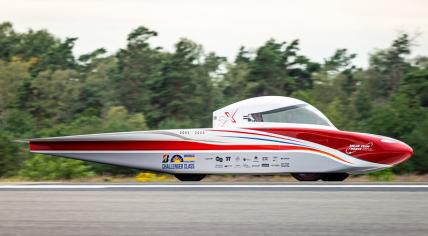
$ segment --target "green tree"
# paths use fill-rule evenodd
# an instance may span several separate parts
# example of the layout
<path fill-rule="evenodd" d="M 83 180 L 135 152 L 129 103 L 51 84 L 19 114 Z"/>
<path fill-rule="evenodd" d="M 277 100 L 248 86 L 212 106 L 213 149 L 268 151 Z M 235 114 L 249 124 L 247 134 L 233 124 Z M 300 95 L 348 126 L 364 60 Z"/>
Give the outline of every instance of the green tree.
<path fill-rule="evenodd" d="M 428 139 L 427 135 L 428 131 L 428 112 L 427 112 L 424 120 L 417 124 L 416 128 L 410 133 L 406 134 L 403 138 L 414 150 L 414 155 L 409 161 L 405 162 L 403 168 L 398 170 L 404 172 L 410 172 L 414 170 L 420 173 L 427 173 L 428 167 L 428 149 L 427 145 Z"/>
<path fill-rule="evenodd" d="M 102 111 L 111 106 L 120 105 L 120 99 L 117 95 L 115 88 L 113 75 L 117 74 L 117 59 L 112 56 L 102 58 L 92 58 L 89 63 L 85 64 L 84 75 L 80 82 L 81 86 L 80 87 L 78 107 L 76 107 L 76 111 L 80 114 L 89 115 L 102 116 Z"/>
<path fill-rule="evenodd" d="M 55 37 L 45 30 L 41 30 L 35 31 L 31 29 L 24 33 L 18 33 L 14 31 L 13 26 L 10 22 L 5 22 L 0 24 L 0 60 L 11 61 L 19 59 L 25 61 L 29 61 L 31 65 L 31 69 L 32 75 L 36 75 L 40 72 L 45 70 L 68 69 L 74 68 L 77 66 L 76 61 L 72 52 L 76 38 L 67 38 L 63 41 Z"/>
<path fill-rule="evenodd" d="M 245 99 L 247 95 L 245 91 L 247 84 L 248 77 L 250 72 L 249 68 L 249 64 L 251 60 L 251 53 L 243 47 L 241 47 L 235 60 L 234 63 L 227 63 L 226 66 L 227 74 L 226 72 L 220 81 L 218 86 L 221 91 L 222 96 L 221 101 L 222 106 L 226 105 Z M 221 106 L 217 107 L 220 108 Z"/>
<path fill-rule="evenodd" d="M 160 69 L 162 61 L 167 54 L 160 51 L 160 48 L 154 48 L 149 45 L 148 40 L 158 35 L 155 31 L 152 31 L 145 27 L 139 27 L 128 35 L 128 43 L 126 48 L 119 51 L 116 55 L 118 62 L 118 67 L 116 76 L 114 81 L 116 94 L 122 104 L 131 112 L 143 112 L 148 111 L 159 112 L 151 107 L 153 92 L 153 88 L 156 84 L 160 75 Z"/>
<path fill-rule="evenodd" d="M 50 71 L 51 70 L 40 73 L 31 83 L 32 95 L 30 105 L 31 112 L 39 121 L 41 125 L 51 125 L 51 122 L 64 122 L 69 120 L 72 118 L 79 106 L 79 98 L 81 87 L 80 76 L 78 72 L 73 70 L 60 70 Z"/>
<path fill-rule="evenodd" d="M 289 95 L 296 90 L 299 89 L 311 88 L 313 82 L 311 76 L 312 73 L 318 70 L 319 66 L 318 64 L 311 62 L 305 57 L 299 54 L 298 40 L 294 40 L 289 44 L 284 43 L 286 42 L 279 43 L 272 39 L 268 41 L 262 46 L 258 48 L 254 59 L 249 64 L 249 73 L 247 87 L 247 94 L 251 96 L 274 95 Z"/>
<path fill-rule="evenodd" d="M 410 54 L 411 40 L 407 34 L 403 34 L 396 38 L 389 49 L 379 50 L 370 56 L 369 67 L 366 73 L 366 77 L 364 89 L 368 91 L 372 98 L 382 100 L 389 99 L 399 88 L 404 75 L 409 69 L 410 65 L 406 58 L 406 56 Z"/>
<path fill-rule="evenodd" d="M 0 132 L 0 177 L 7 177 L 15 175 L 20 168 L 21 166 L 21 158 L 19 158 L 19 149 L 17 144 L 12 141 L 11 142 L 11 137 L 4 134 Z"/>
<path fill-rule="evenodd" d="M 213 102 L 214 88 L 212 83 L 211 72 L 215 72 L 222 60 L 213 54 L 207 57 L 205 57 L 201 46 L 193 42 L 186 39 L 181 39 L 175 46 L 175 52 L 163 62 L 159 79 L 154 90 L 157 92 L 153 95 L 152 102 L 155 110 L 151 116 L 155 124 L 161 124 L 163 120 L 175 119 L 177 124 L 187 123 L 187 120 L 192 120 L 195 127 L 207 126 L 210 115 L 205 112 L 213 107 Z"/>
<path fill-rule="evenodd" d="M 28 70 L 29 68 L 29 64 L 24 62 L 18 61 L 10 62 L 0 61 L 0 113 L 8 108 L 13 108 L 17 106 L 19 102 L 19 93 L 20 89 L 30 77 Z"/>

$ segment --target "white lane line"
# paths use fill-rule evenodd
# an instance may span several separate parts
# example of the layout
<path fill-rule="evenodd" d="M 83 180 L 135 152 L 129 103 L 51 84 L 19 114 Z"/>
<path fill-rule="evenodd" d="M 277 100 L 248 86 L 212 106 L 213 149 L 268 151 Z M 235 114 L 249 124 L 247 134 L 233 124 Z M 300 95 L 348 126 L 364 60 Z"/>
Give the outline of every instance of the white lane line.
<path fill-rule="evenodd" d="M 380 188 L 428 188 L 428 185 L 256 185 L 192 185 L 151 185 L 57 185 L 0 185 L 0 189 L 98 189 L 121 188 L 162 188 L 375 188 L 373 189 Z"/>

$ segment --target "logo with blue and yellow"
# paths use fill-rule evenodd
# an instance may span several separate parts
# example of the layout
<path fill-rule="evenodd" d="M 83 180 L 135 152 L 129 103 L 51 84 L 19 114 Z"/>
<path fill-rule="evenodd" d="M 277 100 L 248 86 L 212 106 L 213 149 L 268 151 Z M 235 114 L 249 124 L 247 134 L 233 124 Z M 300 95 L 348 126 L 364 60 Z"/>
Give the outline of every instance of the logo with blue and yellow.
<path fill-rule="evenodd" d="M 197 157 L 193 154 L 183 154 L 185 155 L 176 154 L 172 155 L 168 154 L 163 154 L 162 159 L 162 169 L 194 169 L 194 163 Z"/>

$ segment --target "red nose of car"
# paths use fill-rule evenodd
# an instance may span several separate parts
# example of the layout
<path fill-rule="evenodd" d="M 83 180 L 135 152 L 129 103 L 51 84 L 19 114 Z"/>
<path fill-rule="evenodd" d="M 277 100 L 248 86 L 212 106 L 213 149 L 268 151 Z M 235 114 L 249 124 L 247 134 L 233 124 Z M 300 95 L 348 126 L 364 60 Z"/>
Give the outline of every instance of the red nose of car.
<path fill-rule="evenodd" d="M 360 159 L 381 164 L 394 165 L 398 164 L 406 160 L 412 156 L 413 152 L 412 148 L 403 142 L 390 138 L 381 136 L 373 135 L 367 135 L 367 144 L 351 146 L 351 144 L 346 151 L 352 156 L 354 156 Z"/>

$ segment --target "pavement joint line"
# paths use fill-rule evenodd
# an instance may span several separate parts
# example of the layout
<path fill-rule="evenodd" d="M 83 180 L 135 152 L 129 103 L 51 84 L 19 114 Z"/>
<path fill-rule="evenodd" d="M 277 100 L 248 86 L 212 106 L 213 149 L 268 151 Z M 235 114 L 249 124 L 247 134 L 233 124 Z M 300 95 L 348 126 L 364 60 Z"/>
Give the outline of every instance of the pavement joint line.
<path fill-rule="evenodd" d="M 374 189 L 391 188 L 428 188 L 428 185 L 362 185 L 293 185 L 263 185 L 255 184 L 251 185 L 247 184 L 227 185 L 216 185 L 212 184 L 206 185 L 187 185 L 183 184 L 177 185 L 154 185 L 151 184 L 147 185 L 0 185 L 0 189 L 98 189 L 121 188 L 175 188 L 332 188 L 330 189 L 339 188 L 370 188 Z"/>

